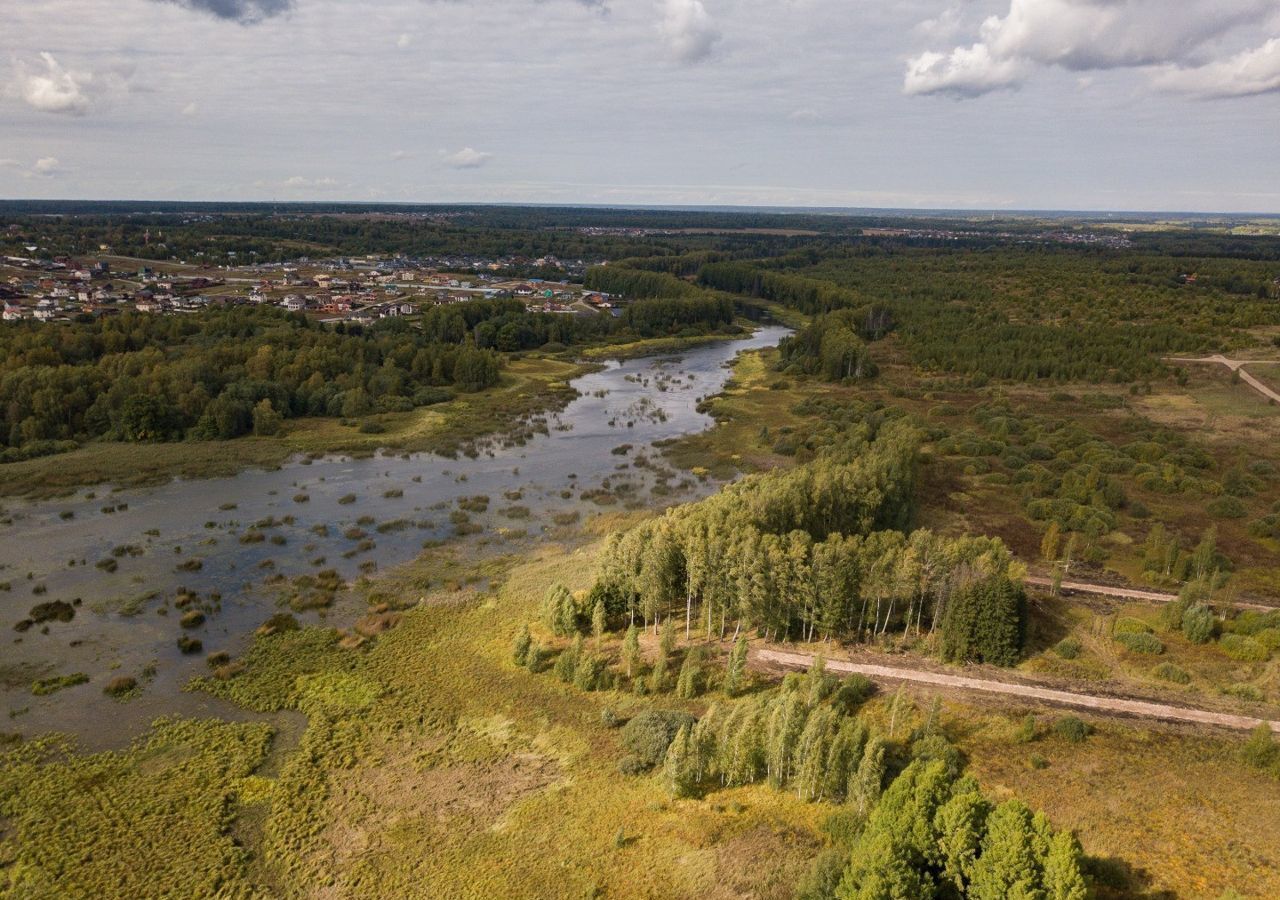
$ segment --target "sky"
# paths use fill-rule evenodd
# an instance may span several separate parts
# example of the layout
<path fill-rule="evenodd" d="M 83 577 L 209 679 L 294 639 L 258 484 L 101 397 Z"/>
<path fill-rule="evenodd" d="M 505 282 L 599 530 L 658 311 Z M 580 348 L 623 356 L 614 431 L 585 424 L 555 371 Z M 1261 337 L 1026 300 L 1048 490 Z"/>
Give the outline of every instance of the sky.
<path fill-rule="evenodd" d="M 1280 213 L 1280 0 L 349 0 L 8 0 L 0 33 L 0 198 L 552 203 L 1175 211 Z"/>

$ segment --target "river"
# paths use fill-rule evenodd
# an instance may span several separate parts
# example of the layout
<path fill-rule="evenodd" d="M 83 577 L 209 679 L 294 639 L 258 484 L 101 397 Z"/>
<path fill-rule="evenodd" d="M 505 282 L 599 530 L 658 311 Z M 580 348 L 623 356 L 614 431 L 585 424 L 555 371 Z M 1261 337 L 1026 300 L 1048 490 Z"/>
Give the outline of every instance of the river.
<path fill-rule="evenodd" d="M 427 541 L 498 539 L 517 545 L 554 532 L 558 524 L 603 507 L 699 497 L 716 486 L 667 470 L 653 444 L 708 428 L 713 420 L 696 409 L 701 398 L 720 391 L 729 375 L 727 365 L 741 351 L 775 345 L 787 329 L 768 325 L 743 340 L 717 342 L 677 354 L 615 362 L 572 382 L 580 395 L 562 411 L 534 421 L 534 434 L 519 446 L 495 436 L 473 457 L 446 458 L 426 453 L 292 461 L 275 470 L 250 470 L 225 479 L 179 480 L 151 488 L 116 490 L 102 485 L 59 500 L 6 504 L 11 521 L 0 532 L 0 616 L 10 636 L 0 667 L 0 697 L 9 714 L 0 731 L 72 733 L 87 749 L 121 745 L 161 714 L 241 716 L 230 704 L 181 688 L 194 676 L 208 672 L 207 653 L 243 650 L 255 628 L 299 593 L 296 578 L 332 569 L 345 582 L 412 560 Z M 112 678 L 145 673 L 139 693 L 124 703 L 106 698 L 102 689 Z M 302 621 L 346 622 L 362 607 L 347 595 L 347 604 L 295 614 Z M 85 673 L 90 681 L 37 697 L 31 691 L 36 678 Z M 30 624 L 33 606 L 54 601 L 71 604 L 72 618 Z M 184 628 L 176 601 L 185 591 L 208 613 L 204 623 Z M 182 634 L 201 642 L 201 651 L 183 654 L 177 646 Z M 458 538 L 459 525 L 484 537 Z"/>

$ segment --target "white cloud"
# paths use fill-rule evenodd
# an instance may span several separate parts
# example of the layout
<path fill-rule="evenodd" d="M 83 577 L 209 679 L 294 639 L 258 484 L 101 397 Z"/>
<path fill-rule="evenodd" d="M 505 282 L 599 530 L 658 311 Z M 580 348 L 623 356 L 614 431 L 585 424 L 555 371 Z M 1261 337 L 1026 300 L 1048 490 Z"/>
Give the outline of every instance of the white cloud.
<path fill-rule="evenodd" d="M 199 108 L 197 102 L 190 102 L 184 106 L 180 113 L 184 116 L 189 117 L 195 116 L 198 112 Z"/>
<path fill-rule="evenodd" d="M 23 178 L 53 178 L 62 171 L 59 160 L 52 156 L 38 158 L 30 168 L 18 159 L 8 158 L 0 159 L 0 169 L 10 169 L 20 173 Z"/>
<path fill-rule="evenodd" d="M 1123 68 L 1165 66 L 1205 68 L 1197 63 L 1214 43 L 1228 33 L 1243 26 L 1263 27 L 1277 11 L 1277 0 L 1180 0 L 1175 4 L 1165 0 L 1012 0 L 1005 16 L 989 16 L 979 28 L 979 41 L 946 52 L 928 51 L 909 59 L 903 87 L 907 94 L 943 93 L 958 96 L 973 96 L 1017 86 L 1039 67 L 1055 66 L 1078 72 Z M 1210 77 L 1230 77 L 1230 72 L 1215 71 Z"/>
<path fill-rule="evenodd" d="M 663 0 L 663 15 L 659 30 L 670 52 L 677 61 L 684 63 L 696 63 L 709 57 L 721 35 L 701 0 Z"/>
<path fill-rule="evenodd" d="M 1280 39 L 1272 38 L 1259 47 L 1243 51 L 1229 58 L 1194 67 L 1168 67 L 1154 74 L 1152 81 L 1157 88 L 1209 98 L 1240 97 L 1280 91 Z"/>
<path fill-rule="evenodd" d="M 396 46 L 401 49 L 405 49 L 409 47 L 413 40 L 412 36 L 407 33 L 401 33 L 396 40 Z"/>
<path fill-rule="evenodd" d="M 40 56 L 44 66 L 43 70 L 31 71 L 25 62 L 19 61 L 15 64 L 13 81 L 8 90 L 33 109 L 43 112 L 81 116 L 88 112 L 91 105 L 89 91 L 93 81 L 92 73 L 68 70 L 61 65 L 51 53 L 43 52 Z"/>
<path fill-rule="evenodd" d="M 492 153 L 478 151 L 468 146 L 453 153 L 442 152 L 443 161 L 452 168 L 465 169 L 478 168 L 486 164 L 492 157 Z"/>
<path fill-rule="evenodd" d="M 926 51 L 910 61 L 904 81 L 904 91 L 909 94 L 947 93 L 956 96 L 976 96 L 1002 88 L 1015 87 L 1020 81 L 1025 66 L 1019 60 L 994 60 L 987 45 L 980 43 L 967 47 L 957 47 L 948 55 Z"/>

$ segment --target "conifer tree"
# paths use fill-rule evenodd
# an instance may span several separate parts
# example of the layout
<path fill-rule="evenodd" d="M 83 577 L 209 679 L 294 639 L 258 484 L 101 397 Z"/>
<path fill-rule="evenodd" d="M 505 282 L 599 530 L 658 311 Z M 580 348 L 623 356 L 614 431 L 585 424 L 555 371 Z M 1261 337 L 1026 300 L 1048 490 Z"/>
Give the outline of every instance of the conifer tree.
<path fill-rule="evenodd" d="M 977 861 L 974 865 L 968 896 L 974 900 L 1043 900 L 1042 881 L 1040 863 L 1035 854 L 1032 814 L 1022 801 L 1014 799 L 997 806 L 988 816 L 987 829 Z"/>
<path fill-rule="evenodd" d="M 1088 889 L 1082 869 L 1082 850 L 1075 836 L 1070 831 L 1060 831 L 1053 836 L 1047 857 L 1044 862 L 1044 872 L 1043 877 L 1045 900 L 1085 900 L 1088 895 Z"/>
<path fill-rule="evenodd" d="M 978 791 L 974 790 L 957 790 L 949 800 L 937 811 L 937 825 L 940 836 L 939 842 L 942 861 L 942 878 L 953 886 L 958 896 L 964 896 L 973 873 L 985 828 L 989 805 Z"/>

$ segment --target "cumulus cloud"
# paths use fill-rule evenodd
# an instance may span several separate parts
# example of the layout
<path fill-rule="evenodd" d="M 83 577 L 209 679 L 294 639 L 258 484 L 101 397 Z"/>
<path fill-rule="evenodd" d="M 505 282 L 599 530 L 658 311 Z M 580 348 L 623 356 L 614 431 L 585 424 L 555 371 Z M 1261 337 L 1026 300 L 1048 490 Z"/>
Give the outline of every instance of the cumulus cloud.
<path fill-rule="evenodd" d="M 659 30 L 673 57 L 681 63 L 696 63 L 709 57 L 721 35 L 701 0 L 664 0 L 662 19 L 659 26 Z"/>
<path fill-rule="evenodd" d="M 1192 67 L 1166 67 L 1153 76 L 1153 84 L 1160 89 L 1179 92 L 1209 98 L 1240 97 L 1280 91 L 1280 38 L 1272 38 L 1259 47 L 1243 51 L 1227 59 Z"/>
<path fill-rule="evenodd" d="M 271 17 L 287 12 L 293 8 L 295 0 L 159 0 L 189 9 L 206 13 L 220 19 L 238 22 L 242 24 L 255 24 Z"/>
<path fill-rule="evenodd" d="M 1039 67 L 1054 66 L 1077 72 L 1123 68 L 1177 67 L 1206 68 L 1199 60 L 1216 40 L 1242 26 L 1263 27 L 1276 12 L 1276 0 L 1181 0 L 1175 5 L 1165 0 L 1012 0 L 1005 16 L 991 16 L 982 23 L 976 43 L 957 46 L 947 52 L 927 51 L 909 60 L 903 86 L 907 94 L 945 94 L 966 97 L 1017 86 Z M 1230 75 L 1216 69 L 1209 77 Z"/>
<path fill-rule="evenodd" d="M 413 39 L 411 35 L 407 33 L 401 33 L 396 40 L 396 46 L 401 49 L 407 49 L 412 43 Z"/>
<path fill-rule="evenodd" d="M 904 91 L 909 94 L 947 93 L 956 96 L 977 96 L 997 89 L 1016 87 L 1020 82 L 1026 65 L 1020 60 L 993 58 L 990 48 L 979 42 L 969 47 L 957 47 L 948 55 L 926 51 L 910 61 L 904 81 Z"/>
<path fill-rule="evenodd" d="M 88 112 L 91 105 L 90 96 L 94 79 L 92 73 L 70 70 L 62 66 L 51 53 L 45 52 L 39 54 L 44 67 L 33 70 L 23 61 L 15 63 L 13 80 L 6 93 L 15 95 L 33 109 L 44 112 L 80 116 Z"/>
<path fill-rule="evenodd" d="M 19 173 L 25 178 L 52 178 L 61 173 L 61 165 L 58 159 L 52 156 L 38 158 L 30 168 L 19 160 L 11 158 L 0 159 L 0 169 L 10 169 Z"/>
<path fill-rule="evenodd" d="M 453 153 L 442 151 L 443 161 L 452 168 L 461 169 L 471 169 L 478 168 L 486 164 L 492 157 L 492 153 L 478 151 L 468 146 Z"/>

